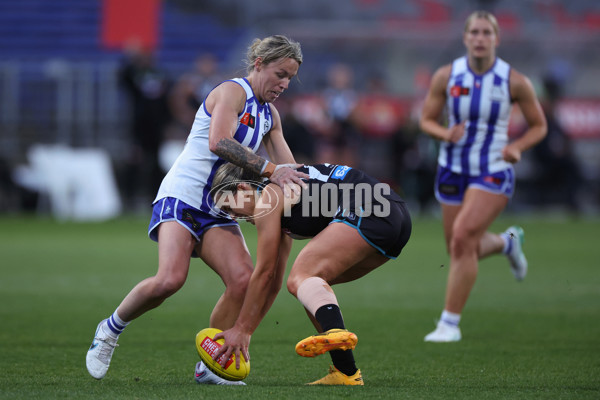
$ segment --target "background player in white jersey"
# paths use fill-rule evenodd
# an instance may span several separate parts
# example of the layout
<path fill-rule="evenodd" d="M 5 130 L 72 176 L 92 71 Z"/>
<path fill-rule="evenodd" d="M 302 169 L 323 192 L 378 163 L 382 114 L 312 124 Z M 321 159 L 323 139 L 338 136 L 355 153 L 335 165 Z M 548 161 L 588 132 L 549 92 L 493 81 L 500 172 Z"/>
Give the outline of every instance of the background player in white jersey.
<path fill-rule="evenodd" d="M 478 273 L 478 259 L 497 253 L 507 254 L 513 272 L 517 280 L 523 279 L 527 271 L 527 262 L 522 251 L 523 230 L 518 227 L 510 227 L 504 233 L 496 234 L 486 231 L 505 208 L 514 191 L 515 176 L 512 165 L 520 160 L 522 153 L 543 139 L 546 133 L 546 121 L 530 80 L 495 55 L 499 41 L 499 28 L 495 17 L 486 11 L 476 11 L 467 18 L 462 38 L 468 54 L 438 69 L 435 73 L 423 107 L 420 125 L 424 132 L 441 141 L 435 189 L 436 196 L 442 207 L 444 235 L 450 258 L 450 265 L 444 310 L 435 330 L 425 337 L 425 341 L 438 342 L 456 341 L 461 340 L 460 317 Z M 518 105 L 528 125 L 527 132 L 509 144 L 507 132 L 512 102 Z M 440 120 L 445 108 L 447 112 L 448 126 L 441 125 Z"/>
<path fill-rule="evenodd" d="M 230 328 L 237 319 L 252 272 L 252 261 L 237 222 L 216 214 L 212 207 L 212 198 L 208 195 L 214 174 L 220 165 L 227 161 L 266 177 L 288 190 L 291 183 L 302 183 L 301 178 L 308 176 L 289 167 L 297 167 L 282 132 L 280 117 L 272 102 L 287 89 L 292 78 L 296 76 L 303 58 L 299 43 L 278 35 L 254 41 L 247 50 L 247 77 L 223 82 L 210 92 L 199 109 L 184 149 L 164 179 L 153 204 L 153 213 L 149 228 L 149 236 L 158 242 L 159 259 L 157 274 L 137 284 L 124 299 L 112 315 L 99 323 L 92 345 L 87 353 L 86 362 L 89 373 L 96 379 L 102 379 L 106 374 L 119 335 L 131 321 L 159 305 L 182 287 L 187 278 L 191 257 L 199 257 L 222 278 L 226 290 L 215 306 L 210 317 L 210 326 L 224 330 Z M 196 367 L 196 380 L 201 383 L 234 384 L 215 376 L 201 364 Z M 281 260 L 287 260 L 292 240 L 283 237 L 279 250 L 282 255 Z M 273 163 L 254 153 L 263 145 Z M 245 147 L 250 147 L 254 152 L 247 151 Z"/>

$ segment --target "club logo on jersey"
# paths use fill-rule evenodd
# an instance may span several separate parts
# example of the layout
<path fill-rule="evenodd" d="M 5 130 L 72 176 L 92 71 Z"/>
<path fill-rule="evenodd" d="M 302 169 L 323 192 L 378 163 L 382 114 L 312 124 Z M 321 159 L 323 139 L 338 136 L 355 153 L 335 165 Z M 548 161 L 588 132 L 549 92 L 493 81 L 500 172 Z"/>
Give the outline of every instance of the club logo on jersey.
<path fill-rule="evenodd" d="M 341 165 L 336 167 L 334 171 L 332 172 L 331 177 L 333 178 L 342 180 L 346 175 L 351 168 L 352 167 L 344 166 Z"/>
<path fill-rule="evenodd" d="M 240 123 L 245 125 L 251 128 L 254 128 L 255 126 L 255 117 L 253 116 L 249 113 L 245 113 L 240 120 Z"/>
<path fill-rule="evenodd" d="M 458 97 L 462 95 L 469 95 L 470 91 L 471 90 L 467 87 L 463 87 L 458 85 L 455 85 L 451 87 L 449 92 L 452 97 Z"/>

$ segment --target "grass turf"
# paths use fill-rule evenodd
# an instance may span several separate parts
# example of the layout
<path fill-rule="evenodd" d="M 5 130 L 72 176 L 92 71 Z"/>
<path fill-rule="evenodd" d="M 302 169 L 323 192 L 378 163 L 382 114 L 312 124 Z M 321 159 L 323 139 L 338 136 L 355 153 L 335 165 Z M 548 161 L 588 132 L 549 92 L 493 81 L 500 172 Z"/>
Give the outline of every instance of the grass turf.
<path fill-rule="evenodd" d="M 0 216 L 0 371 L 0 397 L 31 399 L 70 398 L 182 399 L 186 398 L 276 399 L 383 398 L 429 399 L 455 398 L 466 399 L 541 399 L 600 398 L 600 275 L 596 269 L 600 258 L 600 222 L 512 216 L 502 218 L 492 227 L 499 231 L 513 223 L 520 223 L 526 230 L 525 248 L 531 268 L 526 281 L 515 283 L 504 257 L 493 257 L 481 262 L 478 280 L 462 317 L 463 342 L 448 344 L 423 343 L 423 336 L 433 329 L 443 303 L 448 260 L 443 245 L 440 220 L 415 219 L 412 238 L 402 255 L 360 280 L 335 288 L 347 326 L 360 337 L 354 355 L 365 379 L 365 387 L 307 387 L 302 384 L 323 377 L 330 361 L 327 355 L 314 359 L 299 358 L 292 349 L 298 340 L 314 332 L 299 303 L 284 289 L 251 340 L 252 370 L 245 387 L 215 387 L 195 385 L 192 368 L 199 358 L 193 345 L 196 332 L 207 326 L 210 311 L 224 287 L 216 275 L 198 260 L 193 260 L 186 286 L 157 309 L 135 321 L 121 338 L 107 377 L 97 382 L 87 374 L 84 359 L 98 321 L 108 316 L 137 281 L 156 273 L 157 246 L 146 237 L 146 219 L 126 218 L 103 223 L 61 223 L 46 219 Z M 256 235 L 251 225 L 242 223 L 250 250 L 255 249 Z M 294 251 L 299 251 L 305 242 L 296 241 Z"/>

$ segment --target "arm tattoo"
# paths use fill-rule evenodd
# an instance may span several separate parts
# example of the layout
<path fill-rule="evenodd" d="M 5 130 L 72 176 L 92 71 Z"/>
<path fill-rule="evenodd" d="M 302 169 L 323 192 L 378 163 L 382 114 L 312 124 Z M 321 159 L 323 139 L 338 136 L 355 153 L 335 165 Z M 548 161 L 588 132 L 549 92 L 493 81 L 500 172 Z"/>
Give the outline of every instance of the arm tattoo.
<path fill-rule="evenodd" d="M 214 153 L 223 159 L 236 165 L 260 175 L 263 166 L 265 162 L 265 159 L 253 153 L 246 150 L 240 143 L 233 139 L 229 138 L 224 138 L 217 143 L 217 147 Z"/>

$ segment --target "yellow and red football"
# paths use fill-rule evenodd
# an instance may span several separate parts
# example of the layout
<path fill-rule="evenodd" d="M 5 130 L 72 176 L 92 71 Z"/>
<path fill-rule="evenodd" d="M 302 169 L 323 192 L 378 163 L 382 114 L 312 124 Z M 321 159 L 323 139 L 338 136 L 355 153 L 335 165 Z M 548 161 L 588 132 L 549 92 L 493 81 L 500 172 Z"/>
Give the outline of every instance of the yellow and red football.
<path fill-rule="evenodd" d="M 222 354 L 217 360 L 213 360 L 213 357 L 224 343 L 224 339 L 214 340 L 214 336 L 222 331 L 216 328 L 205 328 L 196 334 L 196 347 L 199 355 L 203 362 L 212 372 L 221 377 L 228 380 L 237 381 L 242 380 L 247 377 L 250 371 L 250 362 L 245 360 L 244 356 L 241 354 L 240 363 L 240 368 L 236 369 L 235 353 L 231 355 L 224 368 L 219 364 L 224 357 Z"/>

